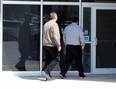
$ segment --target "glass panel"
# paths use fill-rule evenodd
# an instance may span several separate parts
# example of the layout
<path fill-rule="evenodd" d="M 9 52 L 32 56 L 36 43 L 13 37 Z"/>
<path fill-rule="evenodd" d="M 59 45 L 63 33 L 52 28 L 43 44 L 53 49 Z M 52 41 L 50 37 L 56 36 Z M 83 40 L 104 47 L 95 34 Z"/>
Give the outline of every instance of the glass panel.
<path fill-rule="evenodd" d="M 89 41 L 91 41 L 91 8 L 83 8 L 83 26 L 84 36 L 88 36 L 89 37 Z"/>
<path fill-rule="evenodd" d="M 62 66 L 63 63 L 65 59 L 66 52 L 64 51 L 66 51 L 63 43 L 62 33 L 64 30 L 65 26 L 66 26 L 71 23 L 71 17 L 75 15 L 78 16 L 79 16 L 79 6 L 68 6 L 64 5 L 66 6 L 62 6 L 58 5 L 60 6 L 54 5 L 50 6 L 52 5 L 47 5 L 49 6 L 45 6 L 43 7 L 44 13 L 43 11 L 44 16 L 43 20 L 44 24 L 48 21 L 49 21 L 49 16 L 50 12 L 54 11 L 55 12 L 57 13 L 58 17 L 58 21 L 57 22 L 59 26 L 60 29 L 61 41 L 62 50 L 60 52 L 60 64 L 58 64 L 53 70 L 58 71 L 60 71 L 60 69 L 59 65 Z M 45 63 L 44 59 L 43 58 L 43 67 Z M 71 14 L 70 12 L 71 10 Z"/>
<path fill-rule="evenodd" d="M 85 48 L 83 50 L 83 62 L 84 72 L 90 72 L 91 64 L 91 45 L 89 44 L 85 44 Z"/>
<path fill-rule="evenodd" d="M 39 0 L 2 0 L 5 1 L 41 1 Z"/>
<path fill-rule="evenodd" d="M 97 54 L 96 52 L 96 67 L 99 68 L 116 68 L 116 10 L 97 10 L 97 14 L 95 15 L 97 15 L 96 20 L 97 20 L 96 25 L 96 33 L 97 31 L 96 35 L 98 39 L 98 44 L 96 50 Z"/>
<path fill-rule="evenodd" d="M 45 1 L 60 1 L 73 2 L 79 2 L 79 0 L 42 0 Z M 40 0 L 2 0 L 5 1 L 42 1 Z"/>
<path fill-rule="evenodd" d="M 116 2 L 116 0 L 82 0 L 82 2 Z"/>
<path fill-rule="evenodd" d="M 70 2 L 79 2 L 79 0 L 42 0 L 45 1 L 59 1 Z"/>
<path fill-rule="evenodd" d="M 18 71 L 16 67 L 15 68 L 16 64 L 20 71 L 25 71 L 25 66 L 27 71 L 39 71 L 39 53 L 40 35 L 40 19 L 39 21 L 40 17 L 40 6 L 20 5 L 4 5 L 3 8 L 4 8 L 3 11 L 3 65 L 3 71 Z"/>

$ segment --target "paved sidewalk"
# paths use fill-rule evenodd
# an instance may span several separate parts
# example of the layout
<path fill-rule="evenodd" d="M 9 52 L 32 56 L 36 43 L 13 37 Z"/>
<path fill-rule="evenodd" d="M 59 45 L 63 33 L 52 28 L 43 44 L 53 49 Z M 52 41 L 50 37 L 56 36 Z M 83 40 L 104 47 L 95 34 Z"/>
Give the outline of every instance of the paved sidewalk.
<path fill-rule="evenodd" d="M 57 79 L 53 80 L 55 81 L 43 81 L 46 79 L 43 77 L 17 77 L 18 76 L 10 77 L 1 77 L 0 80 L 0 89 L 116 89 L 116 75 L 86 75 L 88 76 L 84 79 L 80 79 L 76 76 L 67 76 L 67 78 L 65 79 L 60 79 L 60 77 L 56 76 L 52 76 Z"/>

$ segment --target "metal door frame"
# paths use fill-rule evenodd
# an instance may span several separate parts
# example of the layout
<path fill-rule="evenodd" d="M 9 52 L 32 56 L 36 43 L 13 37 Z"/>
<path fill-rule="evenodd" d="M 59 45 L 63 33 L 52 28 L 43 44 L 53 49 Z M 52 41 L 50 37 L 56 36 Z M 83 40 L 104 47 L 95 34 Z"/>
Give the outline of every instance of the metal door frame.
<path fill-rule="evenodd" d="M 96 40 L 97 42 L 96 37 L 96 11 L 99 10 L 116 10 L 116 5 L 115 7 L 113 6 L 93 6 L 92 9 L 91 24 L 92 32 L 91 30 L 92 34 L 92 55 L 91 53 L 92 57 L 92 61 L 93 59 L 92 64 L 92 73 L 95 74 L 112 74 L 116 73 L 116 68 L 96 68 L 96 47 L 97 43 Z"/>

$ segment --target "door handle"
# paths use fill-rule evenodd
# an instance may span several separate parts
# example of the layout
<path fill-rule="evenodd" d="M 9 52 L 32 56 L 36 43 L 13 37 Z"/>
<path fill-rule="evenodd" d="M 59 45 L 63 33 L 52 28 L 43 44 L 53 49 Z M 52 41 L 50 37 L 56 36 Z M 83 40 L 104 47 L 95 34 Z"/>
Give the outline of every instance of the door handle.
<path fill-rule="evenodd" d="M 93 38 L 93 45 L 96 46 L 97 44 L 97 38 Z"/>

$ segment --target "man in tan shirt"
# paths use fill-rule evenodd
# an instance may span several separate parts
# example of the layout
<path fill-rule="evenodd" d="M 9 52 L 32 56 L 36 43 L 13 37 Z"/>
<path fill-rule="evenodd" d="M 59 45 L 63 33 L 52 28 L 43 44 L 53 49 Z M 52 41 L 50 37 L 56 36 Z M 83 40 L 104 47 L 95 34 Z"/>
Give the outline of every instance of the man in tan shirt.
<path fill-rule="evenodd" d="M 45 58 L 45 64 L 43 70 L 45 71 L 41 73 L 46 77 L 47 80 L 52 80 L 51 75 L 50 77 L 50 73 L 55 66 L 59 61 L 59 58 L 57 58 L 58 52 L 59 51 L 61 50 L 60 36 L 58 24 L 56 23 L 57 19 L 57 14 L 55 12 L 51 12 L 50 15 L 50 21 L 49 21 L 46 23 L 45 24 L 43 28 L 43 43 Z"/>

